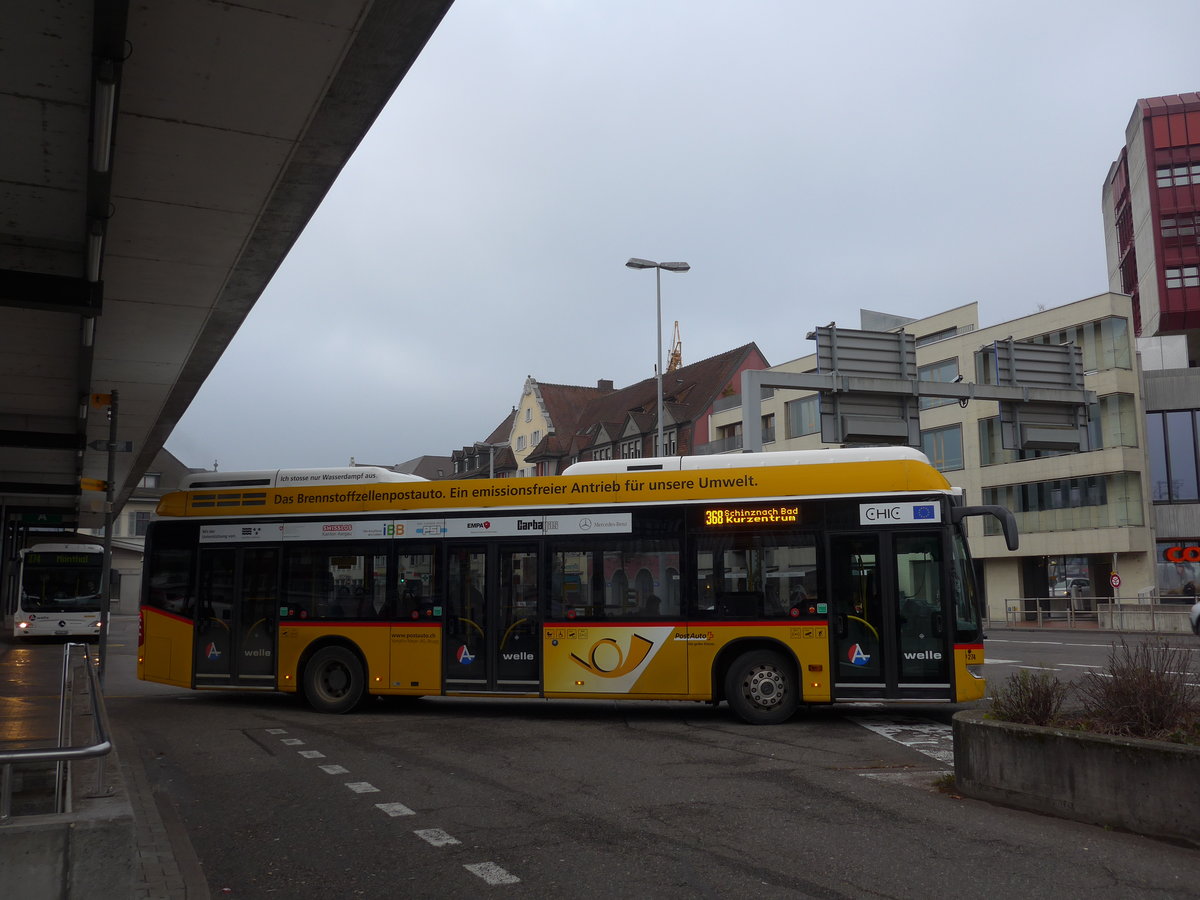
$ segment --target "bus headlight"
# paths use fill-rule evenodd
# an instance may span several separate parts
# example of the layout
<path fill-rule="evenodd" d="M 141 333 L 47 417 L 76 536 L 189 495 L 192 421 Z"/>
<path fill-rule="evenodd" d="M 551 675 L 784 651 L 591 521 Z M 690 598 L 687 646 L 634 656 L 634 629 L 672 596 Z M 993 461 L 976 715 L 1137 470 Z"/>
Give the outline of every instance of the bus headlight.
<path fill-rule="evenodd" d="M 17 623 L 17 628 L 23 630 L 29 628 L 29 623 L 25 621 Z"/>

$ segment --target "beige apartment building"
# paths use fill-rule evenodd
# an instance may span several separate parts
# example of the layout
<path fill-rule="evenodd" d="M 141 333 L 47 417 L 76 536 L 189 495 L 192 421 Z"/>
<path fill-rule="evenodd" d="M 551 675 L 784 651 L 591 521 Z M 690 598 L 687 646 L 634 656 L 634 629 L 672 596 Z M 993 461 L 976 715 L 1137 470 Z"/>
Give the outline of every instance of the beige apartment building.
<path fill-rule="evenodd" d="M 922 449 L 953 485 L 964 488 L 968 504 L 1000 504 L 1014 511 L 1022 537 L 1019 551 L 1009 552 L 990 520 L 971 519 L 969 540 L 987 592 L 989 617 L 1002 621 L 1008 611 L 1032 608 L 1037 598 L 1073 596 L 1085 608 L 1100 598 L 1146 598 L 1155 592 L 1154 538 L 1146 453 L 1145 418 L 1129 296 L 1107 293 L 982 328 L 974 302 L 918 321 L 862 310 L 860 327 L 869 331 L 902 331 L 915 336 L 919 379 L 924 381 L 992 384 L 988 352 L 993 342 L 1009 339 L 1056 344 L 1072 341 L 1082 348 L 1086 389 L 1098 395 L 1089 412 L 1089 452 L 1021 451 L 1003 448 L 997 401 L 922 399 L 920 413 Z M 816 393 L 778 389 L 761 401 L 765 451 L 822 448 Z M 728 437 L 740 433 L 743 409 L 737 406 L 712 415 L 710 438 L 722 451 L 735 450 Z M 772 368 L 772 372 L 801 373 L 817 371 L 815 353 Z M 1119 574 L 1121 585 L 1115 592 L 1110 583 L 1113 572 Z"/>

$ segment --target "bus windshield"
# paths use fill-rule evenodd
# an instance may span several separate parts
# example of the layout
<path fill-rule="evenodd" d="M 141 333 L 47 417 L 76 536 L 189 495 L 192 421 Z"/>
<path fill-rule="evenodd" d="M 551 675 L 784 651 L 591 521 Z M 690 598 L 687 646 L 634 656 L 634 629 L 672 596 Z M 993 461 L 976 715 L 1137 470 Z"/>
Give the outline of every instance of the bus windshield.
<path fill-rule="evenodd" d="M 100 562 L 97 558 L 94 566 L 43 564 L 32 563 L 27 559 L 22 583 L 21 606 L 24 610 L 32 612 L 70 612 L 99 611 L 101 604 L 99 589 L 100 575 Z"/>

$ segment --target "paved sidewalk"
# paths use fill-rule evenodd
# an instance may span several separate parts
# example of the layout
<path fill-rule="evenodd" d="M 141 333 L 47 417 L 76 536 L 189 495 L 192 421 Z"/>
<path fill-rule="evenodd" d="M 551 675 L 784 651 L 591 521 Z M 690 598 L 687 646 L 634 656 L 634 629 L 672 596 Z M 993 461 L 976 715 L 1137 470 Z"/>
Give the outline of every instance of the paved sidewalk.
<path fill-rule="evenodd" d="M 121 773 L 126 785 L 135 823 L 135 847 L 138 869 L 134 878 L 134 899 L 142 900 L 210 900 L 210 892 L 185 830 L 169 800 L 158 795 L 151 786 L 137 748 L 119 728 L 114 735 L 119 751 Z"/>

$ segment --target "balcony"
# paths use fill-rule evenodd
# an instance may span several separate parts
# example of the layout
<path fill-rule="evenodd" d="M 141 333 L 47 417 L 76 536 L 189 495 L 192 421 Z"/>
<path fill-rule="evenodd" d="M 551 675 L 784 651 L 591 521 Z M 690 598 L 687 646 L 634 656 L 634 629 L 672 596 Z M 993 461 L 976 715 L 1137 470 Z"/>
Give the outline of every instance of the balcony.
<path fill-rule="evenodd" d="M 732 436 L 697 446 L 694 452 L 698 455 L 716 455 L 741 451 L 743 447 L 743 439 L 741 434 Z M 764 445 L 775 441 L 775 428 L 765 428 L 762 437 Z"/>

